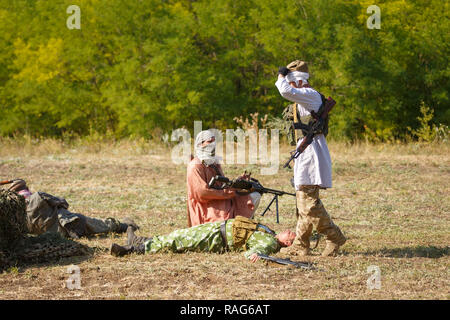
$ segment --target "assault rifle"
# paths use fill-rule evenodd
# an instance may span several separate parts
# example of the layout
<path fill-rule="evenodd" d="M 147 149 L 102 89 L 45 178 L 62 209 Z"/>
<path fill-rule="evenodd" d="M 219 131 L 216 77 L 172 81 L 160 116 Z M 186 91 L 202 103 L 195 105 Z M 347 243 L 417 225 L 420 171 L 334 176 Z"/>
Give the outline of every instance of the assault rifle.
<path fill-rule="evenodd" d="M 284 265 L 290 265 L 307 270 L 314 270 L 315 268 L 310 263 L 300 262 L 291 261 L 290 259 L 286 259 L 278 258 L 270 256 L 263 254 L 257 254 L 259 257 L 265 260 L 273 262 Z"/>
<path fill-rule="evenodd" d="M 230 188 L 232 189 L 236 189 L 236 192 L 241 195 L 245 195 L 249 194 L 253 192 L 257 192 L 261 194 L 268 193 L 273 194 L 274 196 L 270 203 L 261 215 L 262 217 L 268 211 L 273 203 L 274 201 L 276 204 L 276 209 L 277 223 L 279 223 L 278 197 L 284 195 L 296 196 L 295 194 L 279 190 L 271 189 L 263 187 L 261 183 L 257 180 L 253 178 L 249 178 L 249 180 L 240 178 L 233 180 L 223 176 L 217 175 L 211 179 L 208 185 L 209 188 L 222 190 Z M 216 182 L 221 182 L 222 185 L 218 187 L 216 186 Z"/>
<path fill-rule="evenodd" d="M 302 141 L 295 151 L 293 151 L 289 160 L 284 164 L 283 168 L 289 167 L 290 162 L 298 157 L 312 142 L 315 135 L 323 130 L 328 114 L 337 102 L 330 97 L 323 103 L 323 109 L 322 106 L 316 114 L 313 110 L 311 113 L 312 118 L 315 119 L 308 125 L 304 125 L 300 128 L 306 131 L 306 133 Z"/>

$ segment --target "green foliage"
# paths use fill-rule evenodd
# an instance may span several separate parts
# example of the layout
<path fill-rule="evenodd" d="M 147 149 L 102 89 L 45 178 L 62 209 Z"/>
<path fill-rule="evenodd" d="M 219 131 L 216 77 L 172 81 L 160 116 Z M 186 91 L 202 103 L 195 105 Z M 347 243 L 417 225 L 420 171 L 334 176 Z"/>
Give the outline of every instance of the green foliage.
<path fill-rule="evenodd" d="M 420 109 L 421 115 L 417 119 L 420 124 L 418 130 L 411 129 L 409 126 L 408 129 L 420 142 L 446 141 L 448 140 L 449 130 L 448 126 L 440 124 L 441 125 L 437 126 L 431 122 L 433 118 L 434 111 L 427 106 L 422 102 Z"/>
<path fill-rule="evenodd" d="M 166 0 L 125 1 L 89 0 L 70 1 L 0 0 L 0 136 L 23 134 L 59 137 L 90 135 L 94 132 L 99 135 L 158 137 L 163 133 L 183 126 L 192 129 L 194 120 L 203 120 L 203 127 L 215 126 L 221 129 L 235 127 L 234 118 L 255 113 L 279 116 L 287 103 L 279 94 L 275 86 L 278 66 L 285 65 L 296 58 L 309 62 L 312 85 L 324 94 L 333 96 L 337 102 L 330 123 L 330 137 L 337 139 L 391 140 L 406 137 L 409 127 L 420 131 L 417 121 L 421 100 L 434 111 L 433 123 L 445 126 L 450 123 L 449 80 L 449 34 L 448 3 L 436 0 L 425 1 L 413 0 L 377 1 L 381 11 L 381 29 L 367 29 L 366 24 L 369 15 L 366 11 L 373 1 L 323 0 L 312 1 L 258 0 L 240 1 L 218 0 Z M 81 8 L 81 29 L 68 30 L 66 7 L 75 3 Z"/>

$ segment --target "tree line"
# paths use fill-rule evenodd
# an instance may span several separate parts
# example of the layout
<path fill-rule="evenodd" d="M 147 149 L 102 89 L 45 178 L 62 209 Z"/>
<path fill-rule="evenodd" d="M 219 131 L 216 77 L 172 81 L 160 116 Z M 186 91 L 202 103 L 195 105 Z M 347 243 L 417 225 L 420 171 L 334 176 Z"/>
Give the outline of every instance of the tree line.
<path fill-rule="evenodd" d="M 192 130 L 194 120 L 203 120 L 203 127 L 236 128 L 233 118 L 257 113 L 279 118 L 287 102 L 279 94 L 275 86 L 278 67 L 297 59 L 308 61 L 310 71 L 310 84 L 324 94 L 332 96 L 337 102 L 330 120 L 330 135 L 338 139 L 358 139 L 364 137 L 382 140 L 401 139 L 420 126 L 421 107 L 425 106 L 434 113 L 431 123 L 448 125 L 450 121 L 449 94 L 449 3 L 436 0 L 412 0 L 376 1 L 380 11 L 380 27 L 370 29 L 367 22 L 372 14 L 366 10 L 374 1 L 334 0 L 248 0 L 244 1 L 210 0 L 51 0 L 0 0 L 0 132 L 2 136 L 27 135 L 59 137 L 75 135 L 106 134 L 116 137 L 135 136 L 154 138 L 181 126 Z M 80 7 L 80 29 L 69 29 L 66 22 L 70 15 L 66 10 L 71 4 Z"/>

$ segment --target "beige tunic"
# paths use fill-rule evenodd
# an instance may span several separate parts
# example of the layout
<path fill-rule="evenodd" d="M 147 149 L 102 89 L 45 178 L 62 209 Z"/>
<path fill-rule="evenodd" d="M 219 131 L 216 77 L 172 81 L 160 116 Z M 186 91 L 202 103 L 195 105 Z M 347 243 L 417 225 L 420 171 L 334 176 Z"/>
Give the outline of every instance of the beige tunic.
<path fill-rule="evenodd" d="M 294 170 L 294 181 L 296 190 L 300 190 L 300 187 L 304 185 L 317 185 L 323 188 L 332 188 L 332 166 L 331 159 L 327 143 L 323 134 L 319 134 L 314 137 L 312 142 L 299 157 L 295 159 Z M 322 102 L 320 95 L 317 91 L 311 88 L 294 88 L 289 85 L 285 78 L 277 80 L 275 84 L 284 98 L 297 104 L 300 116 L 306 116 L 311 114 L 311 111 L 318 111 Z M 300 139 L 297 143 L 298 147 L 304 139 Z"/>

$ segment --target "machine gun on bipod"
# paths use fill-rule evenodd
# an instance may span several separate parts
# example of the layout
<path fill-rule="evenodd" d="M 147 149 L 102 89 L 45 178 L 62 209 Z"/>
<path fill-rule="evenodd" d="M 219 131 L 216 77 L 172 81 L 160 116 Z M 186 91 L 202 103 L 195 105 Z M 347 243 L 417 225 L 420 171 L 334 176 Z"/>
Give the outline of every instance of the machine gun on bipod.
<path fill-rule="evenodd" d="M 267 211 L 270 210 L 271 205 L 275 202 L 276 206 L 276 211 L 277 223 L 279 223 L 278 197 L 284 195 L 297 196 L 293 193 L 291 193 L 280 190 L 265 188 L 257 179 L 251 178 L 247 179 L 239 178 L 232 180 L 223 176 L 217 175 L 211 179 L 208 185 L 209 188 L 222 190 L 230 188 L 231 189 L 235 189 L 237 194 L 241 195 L 245 195 L 249 194 L 253 192 L 257 192 L 262 195 L 266 193 L 273 194 L 274 196 L 273 198 L 261 215 L 264 216 Z M 221 185 L 217 186 L 217 182 L 221 183 Z"/>

